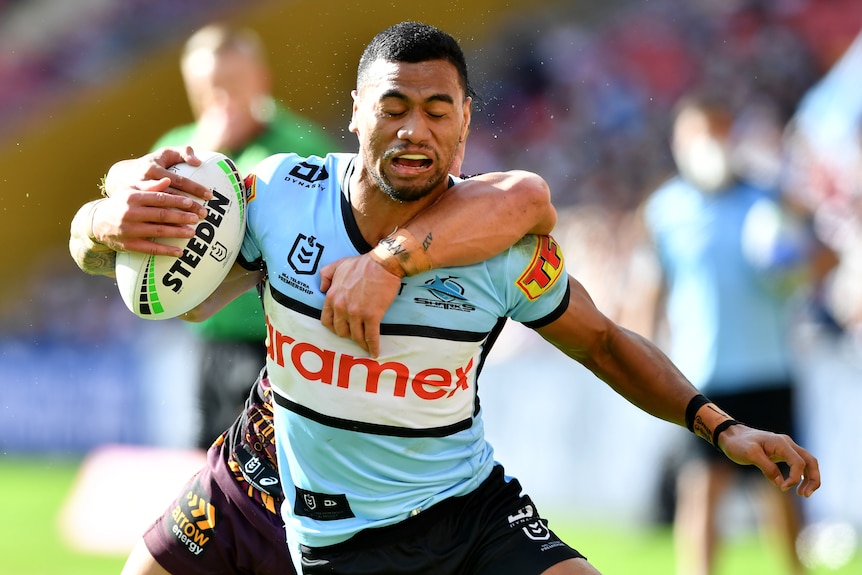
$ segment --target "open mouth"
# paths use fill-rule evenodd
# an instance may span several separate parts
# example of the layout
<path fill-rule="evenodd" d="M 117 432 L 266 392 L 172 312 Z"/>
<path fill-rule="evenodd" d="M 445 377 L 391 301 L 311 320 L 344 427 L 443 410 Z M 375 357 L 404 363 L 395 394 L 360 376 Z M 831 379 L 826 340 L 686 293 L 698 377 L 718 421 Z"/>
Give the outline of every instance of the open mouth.
<path fill-rule="evenodd" d="M 395 167 L 399 168 L 422 169 L 429 168 L 433 162 L 428 156 L 421 154 L 405 154 L 393 158 L 392 163 Z"/>

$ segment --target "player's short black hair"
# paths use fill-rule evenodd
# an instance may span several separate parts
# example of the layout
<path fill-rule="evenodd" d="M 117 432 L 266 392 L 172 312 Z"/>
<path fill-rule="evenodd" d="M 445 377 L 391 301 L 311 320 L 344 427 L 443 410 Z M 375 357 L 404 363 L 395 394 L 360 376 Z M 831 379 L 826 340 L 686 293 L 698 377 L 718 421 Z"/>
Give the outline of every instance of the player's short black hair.
<path fill-rule="evenodd" d="M 381 59 L 392 62 L 418 63 L 433 60 L 445 60 L 453 64 L 458 72 L 462 87 L 466 96 L 473 96 L 473 90 L 469 83 L 466 60 L 459 43 L 449 34 L 431 25 L 410 21 L 397 24 L 378 33 L 367 45 L 360 59 L 357 72 L 357 88 L 366 81 L 366 74 L 372 63 Z"/>

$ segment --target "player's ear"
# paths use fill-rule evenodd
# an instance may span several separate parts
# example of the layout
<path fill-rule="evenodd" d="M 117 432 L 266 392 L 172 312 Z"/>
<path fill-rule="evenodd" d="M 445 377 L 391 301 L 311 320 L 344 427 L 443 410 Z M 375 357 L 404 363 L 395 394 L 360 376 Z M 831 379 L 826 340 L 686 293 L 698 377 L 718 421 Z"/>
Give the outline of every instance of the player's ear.
<path fill-rule="evenodd" d="M 460 136 L 459 141 L 463 142 L 466 140 L 469 130 L 471 118 L 471 108 L 472 98 L 468 96 L 465 100 L 463 108 L 463 120 L 464 120 Z"/>
<path fill-rule="evenodd" d="M 357 90 L 352 90 L 351 95 L 353 100 L 352 111 L 352 116 L 348 127 L 350 132 L 354 133 L 358 133 L 358 129 L 356 123 L 356 118 L 359 102 L 359 95 Z"/>

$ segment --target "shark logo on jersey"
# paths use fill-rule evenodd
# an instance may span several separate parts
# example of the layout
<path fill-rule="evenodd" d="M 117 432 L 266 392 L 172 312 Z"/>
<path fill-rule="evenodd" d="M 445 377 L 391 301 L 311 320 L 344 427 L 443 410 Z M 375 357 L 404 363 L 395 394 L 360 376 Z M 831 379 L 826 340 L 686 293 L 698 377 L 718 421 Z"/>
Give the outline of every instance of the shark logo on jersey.
<path fill-rule="evenodd" d="M 465 300 L 464 295 L 464 289 L 461 285 L 454 281 L 455 277 L 451 276 L 442 279 L 435 275 L 435 279 L 426 281 L 424 287 L 441 301 L 450 302 L 456 300 Z"/>
<path fill-rule="evenodd" d="M 317 242 L 314 236 L 309 237 L 299 233 L 294 243 L 288 256 L 288 262 L 291 267 L 297 274 L 304 275 L 310 275 L 316 273 L 319 262 L 324 249 L 323 245 Z"/>
<path fill-rule="evenodd" d="M 430 307 L 434 307 L 449 310 L 465 311 L 469 312 L 475 310 L 475 307 L 467 302 L 467 298 L 464 295 L 464 288 L 458 282 L 454 281 L 458 277 L 454 276 L 450 276 L 442 278 L 436 274 L 433 280 L 428 280 L 422 287 L 428 290 L 435 299 L 425 298 L 415 298 L 414 302 Z"/>

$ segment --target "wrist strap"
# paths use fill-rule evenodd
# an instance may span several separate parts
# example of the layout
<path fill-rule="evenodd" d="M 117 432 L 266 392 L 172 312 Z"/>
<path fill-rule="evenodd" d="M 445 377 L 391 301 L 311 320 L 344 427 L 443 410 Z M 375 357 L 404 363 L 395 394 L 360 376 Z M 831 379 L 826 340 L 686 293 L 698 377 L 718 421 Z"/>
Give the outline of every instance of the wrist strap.
<path fill-rule="evenodd" d="M 704 395 L 698 394 L 691 399 L 686 409 L 685 416 L 685 423 L 690 432 L 694 432 L 694 427 L 695 417 L 700 408 L 710 402 Z"/>
<path fill-rule="evenodd" d="M 732 426 L 742 424 L 738 421 L 733 419 L 729 419 L 724 421 L 714 428 L 712 439 L 712 443 L 715 448 L 719 449 L 718 441 L 720 434 L 728 428 Z"/>
<path fill-rule="evenodd" d="M 395 258 L 382 243 L 381 243 L 369 252 L 369 256 L 375 261 L 385 268 L 386 270 L 400 278 L 404 277 L 406 273 L 402 267 Z"/>
<path fill-rule="evenodd" d="M 93 228 L 95 212 L 99 204 L 103 202 L 107 198 L 102 198 L 91 202 L 91 203 L 87 217 L 87 237 L 93 242 L 100 245 L 102 244 L 96 239 Z"/>
<path fill-rule="evenodd" d="M 718 448 L 718 436 L 729 427 L 739 423 L 704 396 L 700 394 L 691 399 L 686 409 L 685 419 L 687 427 L 696 435 L 711 443 L 714 447 Z"/>
<path fill-rule="evenodd" d="M 424 248 L 407 229 L 396 229 L 392 234 L 380 240 L 378 244 L 369 254 L 372 258 L 393 274 L 399 277 L 412 276 L 432 269 L 432 263 Z"/>

